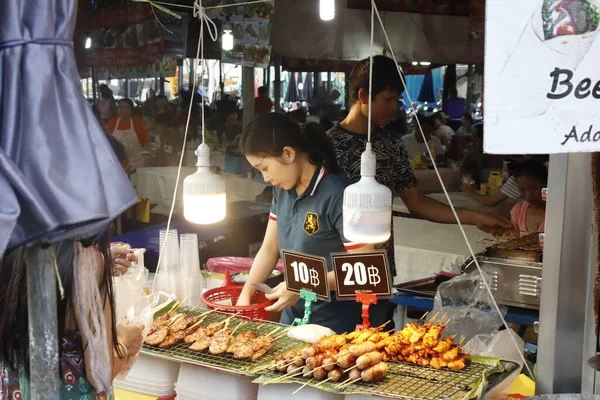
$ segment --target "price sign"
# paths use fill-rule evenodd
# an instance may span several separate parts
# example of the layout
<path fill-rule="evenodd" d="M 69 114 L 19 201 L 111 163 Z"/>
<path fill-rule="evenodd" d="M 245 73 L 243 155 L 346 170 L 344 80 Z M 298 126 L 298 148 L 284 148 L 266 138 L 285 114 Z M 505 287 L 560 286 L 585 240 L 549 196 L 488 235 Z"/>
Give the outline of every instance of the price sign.
<path fill-rule="evenodd" d="M 299 293 L 302 290 L 315 293 L 318 299 L 325 301 L 330 301 L 330 294 L 327 277 L 327 267 L 326 260 L 321 257 L 317 257 L 283 250 L 284 272 L 286 283 L 288 290 Z"/>
<path fill-rule="evenodd" d="M 373 294 L 380 298 L 390 298 L 392 294 L 391 287 L 391 276 L 389 268 L 387 254 L 385 250 L 365 253 L 336 253 L 332 254 L 333 263 L 336 281 L 336 298 L 339 300 L 356 300 L 356 293 L 362 293 Z"/>

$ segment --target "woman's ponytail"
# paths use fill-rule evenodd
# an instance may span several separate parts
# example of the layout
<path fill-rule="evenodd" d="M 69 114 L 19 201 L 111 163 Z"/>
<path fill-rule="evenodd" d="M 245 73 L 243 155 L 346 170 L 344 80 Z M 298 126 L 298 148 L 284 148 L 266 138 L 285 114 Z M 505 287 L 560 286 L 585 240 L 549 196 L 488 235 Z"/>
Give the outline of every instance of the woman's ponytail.
<path fill-rule="evenodd" d="M 333 173 L 339 172 L 339 168 L 333 146 L 322 127 L 316 123 L 309 123 L 300 127 L 303 132 L 304 150 L 308 155 L 310 162 L 315 165 L 324 165 L 328 172 Z"/>

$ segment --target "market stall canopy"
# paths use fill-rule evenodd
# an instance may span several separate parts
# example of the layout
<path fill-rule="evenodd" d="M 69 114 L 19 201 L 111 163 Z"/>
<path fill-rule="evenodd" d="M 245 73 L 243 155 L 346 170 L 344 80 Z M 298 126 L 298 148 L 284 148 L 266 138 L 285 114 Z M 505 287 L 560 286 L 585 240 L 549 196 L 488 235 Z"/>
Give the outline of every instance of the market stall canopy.
<path fill-rule="evenodd" d="M 319 17 L 319 0 L 277 0 L 273 20 L 272 43 L 274 53 L 285 57 L 342 60 L 359 60 L 369 56 L 370 45 L 370 10 L 347 9 L 347 0 L 336 0 L 336 15 L 333 21 L 322 21 Z M 483 63 L 483 41 L 471 37 L 471 22 L 470 17 L 446 15 L 437 15 L 379 11 L 399 62 L 428 61 L 435 63 Z M 375 54 L 382 54 L 384 49 L 384 38 L 378 22 L 375 29 Z"/>
<path fill-rule="evenodd" d="M 91 237 L 104 229 L 108 223 L 136 201 L 136 195 L 83 94 L 73 51 L 73 36 L 77 0 L 31 0 L 24 2 L 17 0 L 5 0 L 0 3 L 0 142 L 0 257 L 7 249 L 25 244 Z"/>

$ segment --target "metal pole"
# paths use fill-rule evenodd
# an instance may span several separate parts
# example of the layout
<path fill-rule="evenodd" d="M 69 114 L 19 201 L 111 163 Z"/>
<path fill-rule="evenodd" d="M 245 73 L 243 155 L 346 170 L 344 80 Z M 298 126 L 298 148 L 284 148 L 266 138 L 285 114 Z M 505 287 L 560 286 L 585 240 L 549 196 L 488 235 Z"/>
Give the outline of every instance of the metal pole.
<path fill-rule="evenodd" d="M 275 60 L 274 85 L 274 112 L 280 112 L 281 108 L 281 60 L 278 56 Z"/>
<path fill-rule="evenodd" d="M 471 112 L 471 108 L 473 93 L 473 70 L 474 72 L 473 64 L 469 64 L 468 66 L 467 79 L 468 79 L 467 86 L 467 91 L 465 105 L 465 112 L 470 114 Z"/>
<path fill-rule="evenodd" d="M 223 65 L 222 61 L 219 61 L 219 77 L 220 97 L 221 101 L 224 97 L 224 88 L 223 69 Z"/>
<path fill-rule="evenodd" d="M 98 84 L 96 72 L 95 68 L 92 67 L 91 69 L 92 75 L 92 91 L 93 101 L 95 102 L 97 99 L 97 88 Z"/>
<path fill-rule="evenodd" d="M 254 117 L 254 103 L 255 95 L 254 97 L 255 88 L 254 75 L 255 69 L 252 67 L 243 67 L 242 74 L 242 85 L 243 107 L 243 125 L 244 127 L 248 126 Z"/>
<path fill-rule="evenodd" d="M 164 95 L 165 91 L 164 90 L 165 80 L 164 76 L 161 75 L 160 80 L 159 89 L 159 93 L 160 95 Z M 174 77 L 170 79 L 175 79 Z"/>
<path fill-rule="evenodd" d="M 29 334 L 30 382 L 30 399 L 36 400 L 59 399 L 60 391 L 59 380 L 57 318 L 57 299 L 56 292 L 55 259 L 54 246 L 46 249 L 37 246 L 27 251 L 27 283 Z"/>
<path fill-rule="evenodd" d="M 586 333 L 586 324 L 595 322 L 593 318 L 587 321 L 586 310 L 593 289 L 594 279 L 588 279 L 594 266 L 591 249 L 594 245 L 592 240 L 593 224 L 593 203 L 591 169 L 591 156 L 587 153 L 552 155 L 550 159 L 548 195 L 542 277 L 541 287 L 539 336 L 536 381 L 536 392 L 540 394 L 563 393 L 579 393 L 582 388 L 582 366 L 590 356 L 594 355 L 587 346 L 583 345 L 590 336 Z"/>

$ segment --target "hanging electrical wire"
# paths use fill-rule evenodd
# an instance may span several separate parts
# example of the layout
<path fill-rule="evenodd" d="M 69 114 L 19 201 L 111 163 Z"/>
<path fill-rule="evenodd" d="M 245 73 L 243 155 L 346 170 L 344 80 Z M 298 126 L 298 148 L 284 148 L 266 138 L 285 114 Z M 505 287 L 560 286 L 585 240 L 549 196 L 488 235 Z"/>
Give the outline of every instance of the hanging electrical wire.
<path fill-rule="evenodd" d="M 510 331 L 511 327 L 507 323 L 495 298 L 477 258 L 467 236 L 458 214 L 437 167 L 434 161 L 433 167 L 452 212 L 456 219 L 458 226 L 466 244 L 470 254 L 476 266 L 481 278 L 482 283 L 490 297 L 495 310 L 500 317 L 505 328 Z M 402 69 L 396 58 L 392 45 L 374 0 L 371 0 L 372 8 L 377 17 L 385 38 L 387 46 L 389 47 L 391 55 L 395 63 L 404 87 L 407 87 Z M 535 376 L 529 366 L 525 357 L 513 335 L 509 335 L 522 360 L 524 365 L 531 376 Z M 427 143 L 426 137 L 422 129 L 419 119 L 415 118 L 416 124 L 421 135 L 425 143 Z M 410 104 L 411 112 L 416 112 L 410 94 L 406 92 Z M 435 159 L 429 146 L 425 146 L 430 159 Z"/>

